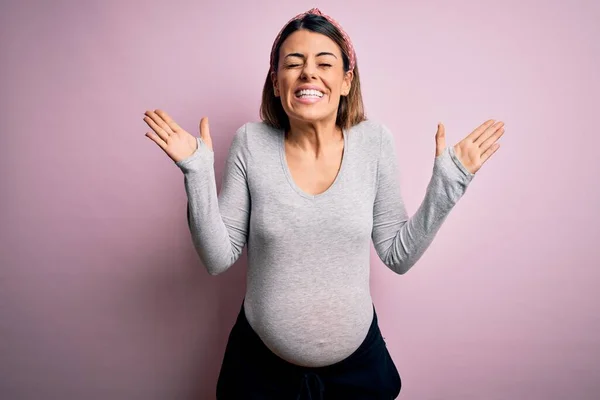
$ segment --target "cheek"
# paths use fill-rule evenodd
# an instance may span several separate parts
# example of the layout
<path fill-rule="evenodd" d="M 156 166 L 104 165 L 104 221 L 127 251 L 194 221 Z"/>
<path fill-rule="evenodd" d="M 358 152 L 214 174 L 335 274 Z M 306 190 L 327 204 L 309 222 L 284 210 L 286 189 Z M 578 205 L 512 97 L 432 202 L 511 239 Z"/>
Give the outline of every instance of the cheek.
<path fill-rule="evenodd" d="M 332 76 L 323 76 L 323 81 L 332 92 L 333 93 L 340 93 L 342 89 L 343 85 L 343 80 L 340 76 L 339 78 L 337 71 L 334 75 L 333 71 L 330 75 Z"/>
<path fill-rule="evenodd" d="M 282 71 L 279 76 L 278 83 L 279 81 L 279 86 L 281 90 L 285 90 L 290 89 L 293 85 L 293 83 L 299 78 L 292 72 L 294 71 Z"/>
<path fill-rule="evenodd" d="M 336 96 L 340 94 L 342 89 L 342 82 L 338 80 L 331 80 L 327 81 L 323 80 L 323 82 L 326 86 L 332 96 Z"/>

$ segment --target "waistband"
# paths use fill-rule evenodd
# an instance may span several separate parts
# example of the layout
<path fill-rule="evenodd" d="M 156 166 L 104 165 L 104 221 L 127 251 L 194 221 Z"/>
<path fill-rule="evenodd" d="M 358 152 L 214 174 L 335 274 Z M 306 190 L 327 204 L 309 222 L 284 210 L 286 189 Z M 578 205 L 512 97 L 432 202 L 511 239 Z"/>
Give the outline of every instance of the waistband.
<path fill-rule="evenodd" d="M 354 352 L 344 359 L 340 361 L 330 365 L 319 367 L 310 367 L 300 366 L 289 362 L 281 358 L 272 352 L 267 348 L 258 335 L 250 325 L 245 315 L 244 300 L 242 304 L 236 323 L 243 334 L 263 352 L 263 361 L 275 363 L 279 371 L 287 370 L 294 375 L 301 377 L 299 392 L 299 399 L 303 399 L 318 400 L 323 398 L 324 385 L 321 377 L 328 374 L 343 374 L 345 369 L 349 369 L 369 356 L 370 352 L 376 351 L 379 346 L 386 346 L 378 325 L 378 320 L 374 305 L 373 306 L 373 316 L 372 321 L 366 336 L 362 343 Z"/>

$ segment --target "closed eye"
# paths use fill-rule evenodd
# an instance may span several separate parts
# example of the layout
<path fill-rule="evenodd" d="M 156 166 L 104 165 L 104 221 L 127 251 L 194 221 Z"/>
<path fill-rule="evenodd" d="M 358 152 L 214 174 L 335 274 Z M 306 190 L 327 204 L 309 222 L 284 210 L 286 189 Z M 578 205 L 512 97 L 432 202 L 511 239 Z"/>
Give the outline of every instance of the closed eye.
<path fill-rule="evenodd" d="M 302 65 L 300 64 L 289 64 L 285 66 L 287 67 L 285 68 L 292 68 L 297 67 Z M 322 67 L 332 67 L 332 64 L 324 63 L 322 63 L 318 65 Z"/>

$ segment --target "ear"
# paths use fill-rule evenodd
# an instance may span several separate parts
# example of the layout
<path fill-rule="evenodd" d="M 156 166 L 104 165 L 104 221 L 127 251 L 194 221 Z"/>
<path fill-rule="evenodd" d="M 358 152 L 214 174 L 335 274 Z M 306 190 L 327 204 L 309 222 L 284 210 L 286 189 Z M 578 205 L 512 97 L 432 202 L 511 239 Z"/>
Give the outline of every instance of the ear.
<path fill-rule="evenodd" d="M 275 72 L 271 72 L 271 80 L 273 85 L 275 98 L 280 96 L 278 83 L 277 76 Z"/>
<path fill-rule="evenodd" d="M 343 81 L 341 93 L 343 96 L 347 96 L 349 94 L 354 74 L 353 75 L 353 71 L 349 71 L 345 73 L 345 76 Z"/>

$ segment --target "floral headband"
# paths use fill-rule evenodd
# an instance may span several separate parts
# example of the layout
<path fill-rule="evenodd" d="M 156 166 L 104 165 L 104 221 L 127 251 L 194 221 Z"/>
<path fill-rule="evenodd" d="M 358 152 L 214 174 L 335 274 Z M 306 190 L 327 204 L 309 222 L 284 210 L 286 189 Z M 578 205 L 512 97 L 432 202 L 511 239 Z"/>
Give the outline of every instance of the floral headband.
<path fill-rule="evenodd" d="M 354 48 L 350 39 L 346 32 L 342 29 L 341 25 L 332 18 L 324 14 L 317 8 L 313 8 L 308 11 L 300 14 L 288 21 L 281 30 L 277 36 L 272 46 L 270 62 L 271 67 L 271 71 L 275 71 L 276 67 L 274 66 L 275 50 L 276 46 L 280 39 L 284 29 L 290 23 L 295 20 L 301 19 L 308 14 L 312 14 L 321 16 L 326 19 L 339 30 L 343 38 L 346 45 L 349 59 L 349 70 L 352 71 L 356 64 L 356 56 Z"/>

